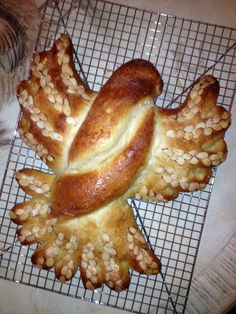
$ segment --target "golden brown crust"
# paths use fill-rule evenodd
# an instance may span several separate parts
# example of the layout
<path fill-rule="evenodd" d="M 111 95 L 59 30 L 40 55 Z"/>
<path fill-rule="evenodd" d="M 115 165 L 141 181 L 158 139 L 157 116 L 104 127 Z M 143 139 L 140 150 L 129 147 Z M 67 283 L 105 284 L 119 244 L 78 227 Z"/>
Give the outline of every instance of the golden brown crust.
<path fill-rule="evenodd" d="M 121 128 L 121 124 L 131 112 L 133 108 L 138 106 L 141 102 L 152 101 L 162 92 L 162 81 L 158 72 L 150 63 L 144 60 L 132 60 L 119 68 L 101 89 L 94 102 L 84 122 L 76 136 L 71 148 L 69 157 L 70 163 L 72 163 L 77 160 L 88 158 L 93 152 L 98 150 L 100 146 L 104 147 L 109 140 L 119 135 L 119 129 Z"/>
<path fill-rule="evenodd" d="M 227 157 L 227 147 L 223 137 L 230 124 L 230 114 L 222 107 L 216 105 L 217 98 L 219 93 L 219 83 L 211 76 L 207 76 L 200 79 L 193 87 L 189 93 L 185 101 L 179 108 L 173 109 L 168 109 L 156 108 L 155 121 L 154 141 L 148 164 L 128 193 L 129 196 L 151 201 L 166 201 L 174 199 L 178 196 L 179 192 L 191 192 L 205 187 L 208 182 L 211 175 L 211 168 L 220 164 Z"/>
<path fill-rule="evenodd" d="M 37 170 L 33 170 L 28 168 L 25 168 L 15 173 L 15 177 L 18 182 L 18 183 L 25 192 L 26 193 L 34 197 L 45 199 L 49 200 L 51 187 L 53 183 L 54 179 L 54 175 L 45 173 L 41 171 Z"/>
<path fill-rule="evenodd" d="M 34 55 L 34 61 L 31 68 L 29 79 L 20 83 L 17 90 L 17 94 L 23 115 L 18 126 L 23 139 L 33 150 L 37 152 L 44 162 L 52 169 L 60 172 L 66 169 L 68 151 L 75 134 L 86 115 L 90 107 L 95 95 L 83 82 L 78 75 L 74 67 L 71 42 L 67 36 L 63 35 L 55 42 L 51 50 Z"/>
<path fill-rule="evenodd" d="M 103 283 L 107 284 L 110 288 L 119 291 L 127 288 L 130 281 L 129 272 L 129 268 L 139 272 L 151 275 L 157 274 L 160 270 L 161 265 L 158 259 L 149 248 L 144 237 L 136 224 L 132 210 L 128 205 L 125 200 L 119 199 L 117 201 L 106 206 L 97 211 L 84 216 L 77 217 L 70 219 L 57 219 L 51 216 L 50 211 L 42 211 L 44 204 L 37 202 L 28 202 L 27 206 L 31 208 L 40 208 L 41 212 L 40 214 L 26 218 L 20 224 L 24 225 L 18 231 L 18 236 L 22 244 L 27 245 L 37 242 L 43 243 L 37 249 L 32 257 L 32 262 L 39 267 L 46 269 L 54 267 L 56 276 L 59 280 L 63 282 L 72 278 L 79 267 L 83 282 L 86 288 L 93 289 L 100 287 Z M 12 210 L 16 215 L 25 204 L 19 204 Z"/>
<path fill-rule="evenodd" d="M 133 138 L 131 142 L 122 149 L 117 155 L 105 162 L 93 171 L 82 173 L 65 174 L 58 177 L 55 182 L 52 193 L 51 202 L 53 204 L 52 209 L 52 213 L 55 217 L 64 215 L 75 216 L 83 214 L 101 207 L 124 194 L 135 179 L 139 173 L 140 169 L 144 166 L 152 137 L 153 131 L 154 111 L 150 108 Z"/>
<path fill-rule="evenodd" d="M 203 77 L 194 85 L 183 104 L 178 109 L 162 109 L 154 106 L 154 98 L 159 95 L 162 89 L 162 81 L 157 71 L 149 62 L 142 60 L 132 60 L 116 71 L 97 95 L 88 89 L 79 78 L 72 63 L 71 44 L 67 36 L 62 35 L 51 50 L 35 56 L 32 72 L 29 79 L 21 83 L 18 90 L 23 115 L 19 125 L 23 139 L 48 165 L 51 169 L 62 173 L 50 174 L 30 169 L 24 169 L 16 173 L 16 179 L 24 191 L 33 197 L 30 201 L 15 205 L 10 214 L 11 219 L 22 227 L 17 230 L 18 237 L 22 244 L 41 243 L 32 257 L 32 262 L 38 266 L 47 269 L 54 267 L 56 276 L 62 282 L 71 279 L 79 267 L 84 286 L 89 289 L 98 288 L 104 283 L 117 292 L 129 287 L 129 268 L 150 275 L 157 274 L 160 270 L 160 263 L 136 224 L 133 212 L 125 200 L 129 196 L 156 202 L 164 202 L 176 198 L 179 192 L 191 192 L 205 187 L 211 175 L 211 167 L 219 165 L 226 157 L 228 150 L 223 136 L 230 124 L 230 114 L 216 103 L 219 91 L 219 83 L 211 76 Z"/>

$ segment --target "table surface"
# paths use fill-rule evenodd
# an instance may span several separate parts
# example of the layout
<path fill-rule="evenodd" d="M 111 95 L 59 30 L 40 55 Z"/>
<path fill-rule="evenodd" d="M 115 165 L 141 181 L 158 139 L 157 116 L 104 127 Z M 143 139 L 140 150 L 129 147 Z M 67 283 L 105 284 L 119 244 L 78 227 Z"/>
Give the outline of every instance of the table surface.
<path fill-rule="evenodd" d="M 236 109 L 236 101 L 234 98 L 233 111 L 232 109 L 233 122 L 231 127 L 227 133 L 226 138 L 229 150 L 227 161 L 219 167 L 214 185 L 207 216 L 204 228 L 193 279 L 202 275 L 225 247 L 236 231 L 236 212 L 234 207 L 236 202 L 236 194 L 233 187 L 236 185 L 236 178 L 232 174 L 232 170 L 236 168 L 236 146 L 234 138 L 235 133 Z M 126 312 L 111 308 L 107 308 L 91 303 L 52 293 L 39 289 L 21 285 L 0 279 L 0 294 L 1 298 L 0 307 L 0 312 L 5 314 L 28 313 L 85 313 L 126 313 Z M 177 5 L 175 0 L 109 0 L 112 2 L 155 11 L 172 14 L 178 16 L 200 21 L 232 27 L 236 28 L 236 0 L 200 0 L 196 1 L 192 0 L 179 0 Z M 6 127 L 5 140 L 12 137 L 17 117 L 17 111 L 13 105 L 0 111 L 0 121 L 3 121 L 1 127 Z M 9 145 L 0 145 L 0 181 L 2 178 L 8 157 Z M 45 1 L 37 0 L 35 4 L 40 5 Z M 229 306 L 232 300 L 224 306 Z"/>

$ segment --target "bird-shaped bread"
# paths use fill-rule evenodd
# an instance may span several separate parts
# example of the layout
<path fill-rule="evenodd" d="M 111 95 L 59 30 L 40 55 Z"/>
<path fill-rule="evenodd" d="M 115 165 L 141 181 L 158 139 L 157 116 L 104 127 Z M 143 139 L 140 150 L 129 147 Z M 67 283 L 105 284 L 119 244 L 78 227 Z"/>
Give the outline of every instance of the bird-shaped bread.
<path fill-rule="evenodd" d="M 35 54 L 29 79 L 20 83 L 17 93 L 22 112 L 19 129 L 22 138 L 29 147 L 34 150 L 54 173 L 48 173 L 31 169 L 23 169 L 15 173 L 20 187 L 33 198 L 15 206 L 10 213 L 11 219 L 21 226 L 17 231 L 20 242 L 25 245 L 40 243 L 32 257 L 32 262 L 38 266 L 47 269 L 54 267 L 56 276 L 62 282 L 71 279 L 79 267 L 84 286 L 89 289 L 95 289 L 105 283 L 112 289 L 120 291 L 128 287 L 130 282 L 129 269 L 150 275 L 160 272 L 160 262 L 148 245 L 145 238 L 137 226 L 132 209 L 127 202 L 127 198 L 131 197 L 154 202 L 166 202 L 176 198 L 180 192 L 191 192 L 205 187 L 211 175 L 211 168 L 218 165 L 226 158 L 227 148 L 224 139 L 224 134 L 230 124 L 230 114 L 222 107 L 216 105 L 219 88 L 217 80 L 209 75 L 198 80 L 191 90 L 183 104 L 178 109 L 166 109 L 155 107 L 155 99 L 160 95 L 163 85 L 162 80 L 157 70 L 150 62 L 143 60 L 133 60 L 123 65 L 113 73 L 111 77 L 98 93 L 93 92 L 80 78 L 75 69 L 72 52 L 72 44 L 68 36 L 62 34 L 53 46 L 51 50 Z"/>

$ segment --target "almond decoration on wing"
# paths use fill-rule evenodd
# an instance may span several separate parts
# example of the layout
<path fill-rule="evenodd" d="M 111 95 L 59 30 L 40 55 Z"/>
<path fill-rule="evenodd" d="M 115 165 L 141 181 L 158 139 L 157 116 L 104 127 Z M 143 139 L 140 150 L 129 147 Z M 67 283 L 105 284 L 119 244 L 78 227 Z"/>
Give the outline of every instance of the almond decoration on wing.
<path fill-rule="evenodd" d="M 165 202 L 176 198 L 179 192 L 191 192 L 205 187 L 211 175 L 211 168 L 218 165 L 226 158 L 227 148 L 224 139 L 224 134 L 230 124 L 230 114 L 222 107 L 216 105 L 219 88 L 218 82 L 211 76 L 202 77 L 192 88 L 184 103 L 178 109 L 163 109 L 155 106 L 155 100 L 162 91 L 163 84 L 159 73 L 150 62 L 139 59 L 128 62 L 115 71 L 111 77 L 98 93 L 91 91 L 78 76 L 73 61 L 71 40 L 63 33 L 50 50 L 35 55 L 29 79 L 21 82 L 17 92 L 22 111 L 22 117 L 19 124 L 19 131 L 23 140 L 31 149 L 35 151 L 53 172 L 53 175 L 32 169 L 23 169 L 15 173 L 20 187 L 33 198 L 15 206 L 10 213 L 11 219 L 21 226 L 17 231 L 20 242 L 25 245 L 40 243 L 32 257 L 32 262 L 39 267 L 47 269 L 54 267 L 56 277 L 62 282 L 71 279 L 79 268 L 85 288 L 91 289 L 99 288 L 104 283 L 117 292 L 127 288 L 130 282 L 129 269 L 152 276 L 160 272 L 160 262 L 149 247 L 145 238 L 137 226 L 133 212 L 126 199 L 130 197 L 156 202 Z"/>

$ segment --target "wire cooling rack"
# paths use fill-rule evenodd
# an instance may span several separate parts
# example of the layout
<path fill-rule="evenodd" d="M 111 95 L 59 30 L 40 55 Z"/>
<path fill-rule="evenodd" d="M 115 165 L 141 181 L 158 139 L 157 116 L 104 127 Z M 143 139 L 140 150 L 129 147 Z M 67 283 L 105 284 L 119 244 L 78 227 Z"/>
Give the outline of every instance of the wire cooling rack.
<path fill-rule="evenodd" d="M 159 13 L 143 11 L 133 8 L 101 1 L 90 0 L 72 1 L 50 1 L 43 7 L 41 27 L 36 50 L 45 50 L 51 46 L 60 33 L 67 32 L 74 45 L 74 56 L 77 69 L 93 90 L 98 90 L 117 67 L 132 58 L 142 58 L 150 60 L 159 70 L 165 85 L 162 95 L 158 98 L 157 105 L 165 107 L 177 106 L 183 101 L 187 91 L 200 76 L 206 73 L 212 74 L 219 80 L 221 88 L 218 103 L 230 110 L 235 90 L 236 72 L 235 54 L 236 42 L 236 33 L 235 29 L 193 21 Z M 19 188 L 14 179 L 14 171 L 26 166 L 47 171 L 46 167 L 33 152 L 23 144 L 16 130 L 14 136 L 1 192 L 0 211 L 0 277 L 23 284 L 37 287 L 97 303 L 137 313 L 184 313 L 202 231 L 215 175 L 215 171 L 205 190 L 187 194 L 182 193 L 176 200 L 162 205 L 135 200 L 130 200 L 138 222 L 156 255 L 162 260 L 162 273 L 156 276 L 146 276 L 133 272 L 129 289 L 118 294 L 104 287 L 93 292 L 83 288 L 79 273 L 69 282 L 62 284 L 55 279 L 53 271 L 40 270 L 32 266 L 30 258 L 35 248 L 22 246 L 18 243 L 15 235 L 16 227 L 8 217 L 8 212 L 15 204 L 25 200 L 26 196 Z"/>

